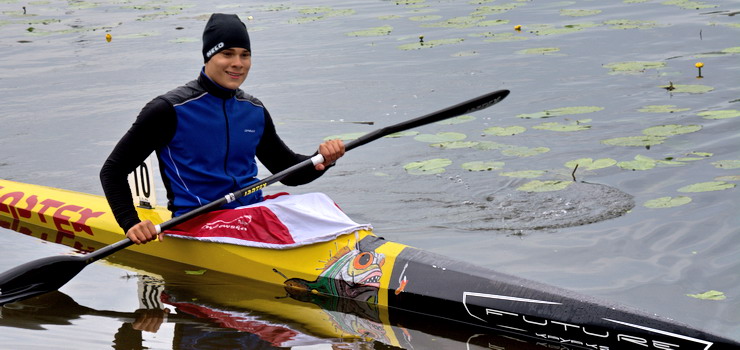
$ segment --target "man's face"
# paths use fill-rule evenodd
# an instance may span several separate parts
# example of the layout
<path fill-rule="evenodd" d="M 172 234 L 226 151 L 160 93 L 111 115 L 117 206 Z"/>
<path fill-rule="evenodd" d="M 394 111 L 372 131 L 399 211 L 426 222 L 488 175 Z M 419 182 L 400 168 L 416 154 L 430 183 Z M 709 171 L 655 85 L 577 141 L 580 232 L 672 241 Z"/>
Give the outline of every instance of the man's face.
<path fill-rule="evenodd" d="M 251 52 L 243 48 L 229 48 L 221 51 L 213 56 L 205 64 L 205 72 L 207 76 L 222 87 L 233 90 L 238 89 L 245 80 L 251 67 Z"/>

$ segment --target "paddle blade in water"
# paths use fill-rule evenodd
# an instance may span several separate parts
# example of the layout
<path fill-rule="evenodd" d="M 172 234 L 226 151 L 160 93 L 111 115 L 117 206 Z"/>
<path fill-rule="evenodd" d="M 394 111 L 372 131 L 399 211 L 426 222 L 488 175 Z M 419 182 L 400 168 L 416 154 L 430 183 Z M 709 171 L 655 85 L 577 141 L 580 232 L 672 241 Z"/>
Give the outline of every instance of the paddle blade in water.
<path fill-rule="evenodd" d="M 32 261 L 19 266 L 0 274 L 0 305 L 10 303 L 53 291 L 58 289 L 79 273 L 86 265 L 85 258 L 77 256 L 53 256 Z"/>

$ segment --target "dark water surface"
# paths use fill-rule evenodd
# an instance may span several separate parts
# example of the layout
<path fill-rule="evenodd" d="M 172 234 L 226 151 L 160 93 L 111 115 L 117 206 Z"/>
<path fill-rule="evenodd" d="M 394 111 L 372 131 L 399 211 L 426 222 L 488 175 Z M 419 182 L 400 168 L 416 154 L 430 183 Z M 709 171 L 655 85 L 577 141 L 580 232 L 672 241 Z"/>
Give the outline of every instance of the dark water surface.
<path fill-rule="evenodd" d="M 275 119 L 281 136 L 294 150 L 309 154 L 324 137 L 360 133 L 421 115 L 500 88 L 513 91 L 504 102 L 476 114 L 466 122 L 431 125 L 417 130 L 421 134 L 464 133 L 462 143 L 415 134 L 380 140 L 352 151 L 326 176 L 307 186 L 288 190 L 295 193 L 318 191 L 327 193 L 357 222 L 372 222 L 377 233 L 386 238 L 509 273 L 648 310 L 740 340 L 740 202 L 736 185 L 740 176 L 740 19 L 738 2 L 598 1 L 339 1 L 248 2 L 30 1 L 0 1 L 0 94 L 0 178 L 101 194 L 98 172 L 103 161 L 144 104 L 152 98 L 196 77 L 201 65 L 200 34 L 210 12 L 236 12 L 247 22 L 252 40 L 253 68 L 243 88 L 263 101 Z M 180 301 L 201 301 L 215 309 L 244 313 L 264 324 L 288 324 L 284 317 L 232 301 L 222 290 L 251 294 L 274 303 L 270 289 L 232 286 L 218 278 L 188 279 L 181 266 L 147 262 L 134 255 L 124 261 L 92 265 L 58 293 L 20 310 L 2 308 L 1 348 L 124 348 L 117 338 L 135 340 L 123 325 L 135 318 L 143 274 L 160 274 Z M 187 346 L 181 332 L 203 336 L 200 348 L 269 348 L 277 344 L 238 327 L 202 318 L 180 319 L 172 318 L 155 333 L 143 333 L 144 346 L 154 350 Z M 43 256 L 68 253 L 70 249 L 0 228 L 0 271 Z M 295 325 L 304 341 L 282 344 L 296 348 L 369 347 L 385 342 L 382 335 L 352 341 Z M 645 134 L 664 124 L 684 126 L 657 130 L 664 139 L 647 146 L 620 146 L 601 141 Z M 407 164 L 439 158 L 449 162 L 442 173 L 417 175 L 403 169 Z M 561 191 L 529 192 L 517 189 L 535 180 L 571 185 Z M 691 198 L 689 204 L 653 209 L 645 204 L 662 197 Z M 591 169 L 581 160 L 574 174 L 571 161 L 584 158 L 603 159 L 607 167 Z M 710 182 L 724 190 L 685 192 L 685 186 Z M 651 62 L 627 72 L 609 68 L 620 62 Z M 715 290 L 724 294 L 723 300 L 704 300 L 688 296 Z M 469 162 L 490 162 L 480 172 L 465 169 Z M 524 127 L 502 137 L 492 127 Z M 702 113 L 735 110 L 722 120 Z M 509 176 L 522 171 L 536 171 L 536 177 Z M 576 126 L 584 130 L 556 131 L 547 128 Z M 699 86 L 704 92 L 686 93 L 682 88 Z M 450 342 L 449 347 L 465 349 L 465 342 Z M 277 184 L 266 192 L 287 189 Z M 704 63 L 699 79 L 696 62 Z"/>

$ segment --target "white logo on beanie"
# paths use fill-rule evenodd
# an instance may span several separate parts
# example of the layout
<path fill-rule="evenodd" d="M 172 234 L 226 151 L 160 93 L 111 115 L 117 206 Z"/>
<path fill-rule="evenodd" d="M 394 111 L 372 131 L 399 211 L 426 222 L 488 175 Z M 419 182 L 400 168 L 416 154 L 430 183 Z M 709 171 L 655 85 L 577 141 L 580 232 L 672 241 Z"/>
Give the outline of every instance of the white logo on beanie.
<path fill-rule="evenodd" d="M 219 50 L 225 46 L 224 42 L 220 42 L 212 48 L 206 53 L 206 57 L 209 58 L 213 55 Z"/>

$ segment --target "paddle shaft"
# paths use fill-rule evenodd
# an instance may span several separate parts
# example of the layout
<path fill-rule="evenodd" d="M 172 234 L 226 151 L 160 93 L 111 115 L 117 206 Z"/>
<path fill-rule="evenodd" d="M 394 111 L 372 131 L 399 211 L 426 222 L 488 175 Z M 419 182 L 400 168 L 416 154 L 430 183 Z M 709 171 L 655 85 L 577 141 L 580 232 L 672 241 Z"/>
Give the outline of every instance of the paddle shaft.
<path fill-rule="evenodd" d="M 509 90 L 498 90 L 420 117 L 375 130 L 345 144 L 345 150 L 348 151 L 383 137 L 417 127 L 484 109 L 501 101 L 509 94 Z M 218 208 L 237 199 L 255 192 L 269 185 L 279 181 L 292 174 L 307 167 L 322 163 L 325 159 L 319 154 L 312 157 L 237 191 L 231 193 L 221 198 L 156 226 L 158 233 L 167 230 L 195 217 Z M 85 256 L 87 264 L 97 261 L 135 243 L 128 238 L 107 246 Z"/>

